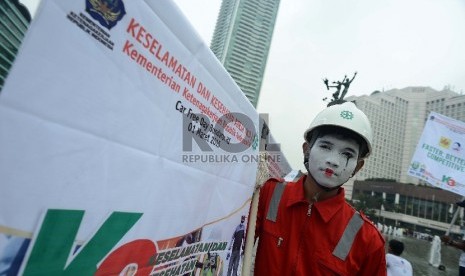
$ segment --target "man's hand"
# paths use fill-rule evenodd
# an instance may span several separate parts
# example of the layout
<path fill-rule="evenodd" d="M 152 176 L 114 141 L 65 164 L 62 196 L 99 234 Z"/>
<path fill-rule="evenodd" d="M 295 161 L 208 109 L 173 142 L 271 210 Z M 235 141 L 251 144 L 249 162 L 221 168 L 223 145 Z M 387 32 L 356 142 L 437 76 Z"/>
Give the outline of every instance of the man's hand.
<path fill-rule="evenodd" d="M 444 235 L 445 236 L 441 236 L 440 238 L 443 243 L 448 244 L 449 244 L 452 239 L 450 236 Z"/>

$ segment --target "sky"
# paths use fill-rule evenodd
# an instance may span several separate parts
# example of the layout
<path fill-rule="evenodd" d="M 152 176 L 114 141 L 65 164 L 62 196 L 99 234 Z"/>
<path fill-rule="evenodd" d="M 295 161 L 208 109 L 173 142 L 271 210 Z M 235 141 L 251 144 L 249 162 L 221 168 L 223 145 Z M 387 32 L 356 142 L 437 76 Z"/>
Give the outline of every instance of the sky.
<path fill-rule="evenodd" d="M 335 90 L 327 91 L 322 79 L 327 78 L 331 81 L 342 81 L 345 74 L 351 78 L 356 71 L 357 75 L 351 85 L 347 96 L 368 95 L 377 90 L 401 89 L 410 86 L 427 86 L 440 91 L 447 86 L 459 93 L 465 93 L 465 1 L 460 0 L 281 0 L 257 109 L 258 113 L 268 113 L 270 130 L 293 169 L 304 169 L 302 151 L 303 133 L 317 113 L 325 108 L 326 104 L 322 99 L 330 96 Z M 222 0 L 173 0 L 188 19 L 207 45 L 210 44 Z M 39 0 L 19 0 L 34 12 Z"/>

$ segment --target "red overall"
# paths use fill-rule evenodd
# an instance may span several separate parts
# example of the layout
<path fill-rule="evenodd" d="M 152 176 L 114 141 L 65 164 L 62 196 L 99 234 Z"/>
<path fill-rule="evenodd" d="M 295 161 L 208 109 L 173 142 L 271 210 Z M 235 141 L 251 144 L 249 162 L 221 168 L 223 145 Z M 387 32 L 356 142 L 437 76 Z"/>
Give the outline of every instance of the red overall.
<path fill-rule="evenodd" d="M 333 275 L 364 275 L 369 276 L 386 275 L 386 265 L 384 243 L 384 239 L 372 222 L 364 216 L 357 213 L 350 205 L 345 202 L 343 188 L 339 189 L 337 196 L 310 205 L 304 196 L 303 184 L 306 177 L 304 174 L 296 183 L 289 183 L 280 187 L 282 192 L 281 196 L 274 196 L 275 186 L 284 185 L 273 179 L 268 180 L 261 189 L 257 219 L 256 236 L 259 240 L 255 263 L 254 274 L 262 276 L 277 275 L 320 275 L 324 276 Z M 278 198 L 279 202 L 271 203 Z"/>

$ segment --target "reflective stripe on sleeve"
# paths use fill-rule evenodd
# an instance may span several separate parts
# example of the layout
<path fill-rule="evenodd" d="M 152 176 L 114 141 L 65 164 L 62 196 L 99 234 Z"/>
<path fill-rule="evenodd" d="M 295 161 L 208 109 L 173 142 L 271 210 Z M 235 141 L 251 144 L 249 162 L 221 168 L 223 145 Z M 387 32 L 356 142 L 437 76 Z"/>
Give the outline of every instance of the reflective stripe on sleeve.
<path fill-rule="evenodd" d="M 266 218 L 271 221 L 276 222 L 279 205 L 285 186 L 285 183 L 277 183 L 275 186 L 271 199 Z"/>
<path fill-rule="evenodd" d="M 333 255 L 337 257 L 342 260 L 345 260 L 349 252 L 354 241 L 356 235 L 360 229 L 364 222 L 362 218 L 358 212 L 355 212 L 349 222 L 345 229 L 343 234 L 333 252 Z"/>

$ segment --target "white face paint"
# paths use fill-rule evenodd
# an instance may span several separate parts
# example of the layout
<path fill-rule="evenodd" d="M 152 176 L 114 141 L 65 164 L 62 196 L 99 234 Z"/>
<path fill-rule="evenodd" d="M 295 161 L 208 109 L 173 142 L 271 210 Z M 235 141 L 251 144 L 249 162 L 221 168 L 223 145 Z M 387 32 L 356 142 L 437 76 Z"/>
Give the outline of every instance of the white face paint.
<path fill-rule="evenodd" d="M 355 141 L 356 140 L 343 138 L 339 135 L 333 134 L 328 134 L 321 137 L 317 138 L 309 153 L 309 161 L 308 168 L 309 172 L 318 184 L 325 187 L 331 188 L 339 186 L 345 183 L 352 175 L 357 165 L 360 145 Z"/>

